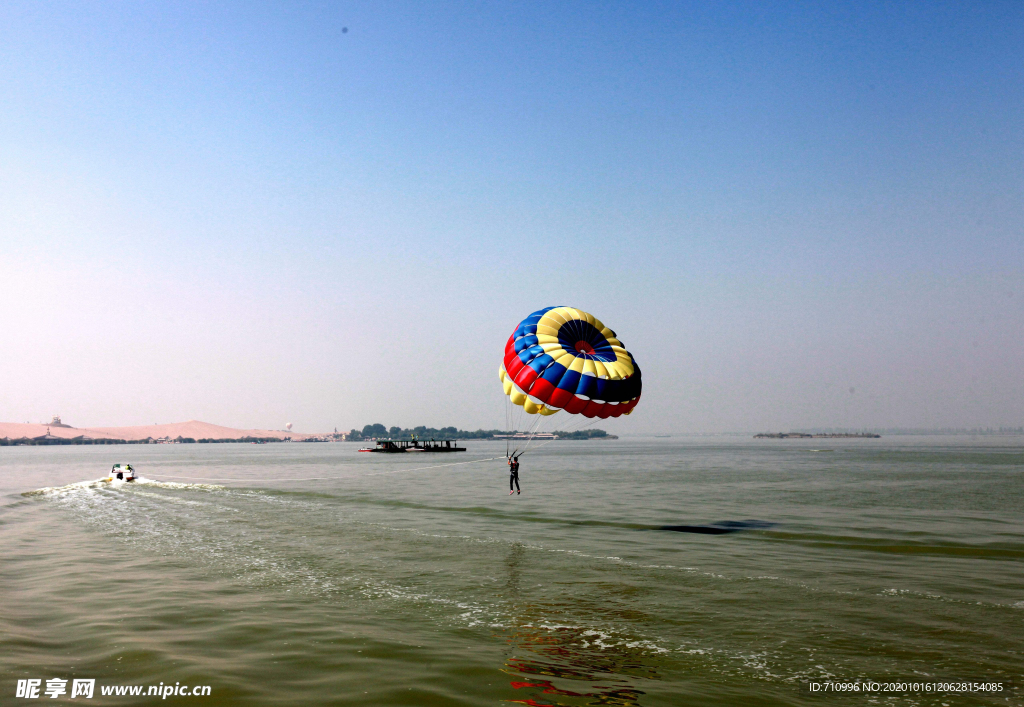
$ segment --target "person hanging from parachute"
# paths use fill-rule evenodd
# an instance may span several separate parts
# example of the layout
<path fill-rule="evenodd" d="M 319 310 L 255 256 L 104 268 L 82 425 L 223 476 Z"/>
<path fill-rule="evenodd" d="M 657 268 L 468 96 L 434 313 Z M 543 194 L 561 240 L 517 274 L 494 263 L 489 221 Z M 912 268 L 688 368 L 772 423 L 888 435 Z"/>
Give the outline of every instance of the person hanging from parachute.
<path fill-rule="evenodd" d="M 521 493 L 519 482 L 519 469 L 520 463 L 518 457 L 514 455 L 508 457 L 508 462 L 510 473 L 509 486 L 510 488 L 509 495 L 513 495 L 513 483 L 515 486 L 515 493 Z"/>
<path fill-rule="evenodd" d="M 519 323 L 507 342 L 499 373 L 507 403 L 509 428 L 514 433 L 512 422 L 514 408 L 538 417 L 527 437 L 527 449 L 543 419 L 559 412 L 584 417 L 583 423 L 629 415 L 639 402 L 642 388 L 641 372 L 634 358 L 618 339 L 616 334 L 593 315 L 575 308 L 560 306 L 538 310 Z M 510 469 L 510 495 L 513 482 L 518 490 L 519 457 L 527 450 L 517 447 L 507 455 Z"/>

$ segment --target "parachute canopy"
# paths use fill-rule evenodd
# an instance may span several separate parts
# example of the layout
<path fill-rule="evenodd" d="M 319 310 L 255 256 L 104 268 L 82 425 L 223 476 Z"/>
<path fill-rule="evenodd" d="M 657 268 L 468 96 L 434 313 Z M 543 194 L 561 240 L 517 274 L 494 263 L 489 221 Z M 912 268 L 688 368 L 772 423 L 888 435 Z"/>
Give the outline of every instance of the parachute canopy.
<path fill-rule="evenodd" d="M 617 338 L 615 333 L 592 315 L 572 307 L 549 307 L 533 313 L 519 324 L 508 340 L 499 372 L 505 393 L 513 404 L 523 407 L 529 414 L 551 415 L 561 410 L 591 418 L 609 418 L 631 413 L 641 396 L 641 372 L 634 359 Z"/>

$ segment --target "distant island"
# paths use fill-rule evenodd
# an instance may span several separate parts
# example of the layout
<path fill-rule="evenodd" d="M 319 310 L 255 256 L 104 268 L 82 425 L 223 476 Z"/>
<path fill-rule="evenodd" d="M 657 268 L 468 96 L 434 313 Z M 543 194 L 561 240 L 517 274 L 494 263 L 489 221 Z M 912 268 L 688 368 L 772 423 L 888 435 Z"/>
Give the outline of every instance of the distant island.
<path fill-rule="evenodd" d="M 557 439 L 566 440 L 609 440 L 618 439 L 617 435 L 609 435 L 606 431 L 599 429 L 588 429 L 568 432 L 564 431 L 554 431 L 553 434 Z"/>
<path fill-rule="evenodd" d="M 762 433 L 754 435 L 754 439 L 764 439 L 768 438 L 775 439 L 792 439 L 815 438 L 880 438 L 882 435 L 871 433 L 828 433 L 814 434 L 794 432 L 788 433 Z"/>
<path fill-rule="evenodd" d="M 997 428 L 991 427 L 976 427 L 968 428 L 964 427 L 920 428 L 863 428 L 858 430 L 827 428 L 811 428 L 796 430 L 803 433 L 814 434 L 827 434 L 850 433 L 856 432 L 877 434 L 889 436 L 936 436 L 947 435 L 970 436 L 1019 436 L 1024 435 L 1024 427 L 1001 426 Z"/>

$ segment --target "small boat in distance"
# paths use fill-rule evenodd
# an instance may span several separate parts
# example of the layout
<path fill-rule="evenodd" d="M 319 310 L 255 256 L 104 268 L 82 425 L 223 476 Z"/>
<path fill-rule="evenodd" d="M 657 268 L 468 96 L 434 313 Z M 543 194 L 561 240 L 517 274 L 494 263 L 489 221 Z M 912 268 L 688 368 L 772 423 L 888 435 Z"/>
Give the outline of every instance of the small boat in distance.
<path fill-rule="evenodd" d="M 136 472 L 130 464 L 113 464 L 110 477 L 103 480 L 109 482 L 117 480 L 121 480 L 129 482 L 136 480 L 137 476 Z"/>

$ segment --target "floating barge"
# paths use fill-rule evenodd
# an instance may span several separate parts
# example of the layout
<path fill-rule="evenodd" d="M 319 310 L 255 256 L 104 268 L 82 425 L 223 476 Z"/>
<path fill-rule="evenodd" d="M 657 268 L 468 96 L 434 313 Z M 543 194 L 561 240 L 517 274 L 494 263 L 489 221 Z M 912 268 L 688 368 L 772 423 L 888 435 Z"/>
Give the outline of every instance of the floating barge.
<path fill-rule="evenodd" d="M 390 453 L 423 452 L 465 452 L 466 448 L 457 446 L 457 441 L 449 440 L 438 441 L 432 440 L 428 441 L 414 440 L 376 440 L 376 448 L 365 448 L 358 451 L 363 452 Z"/>

